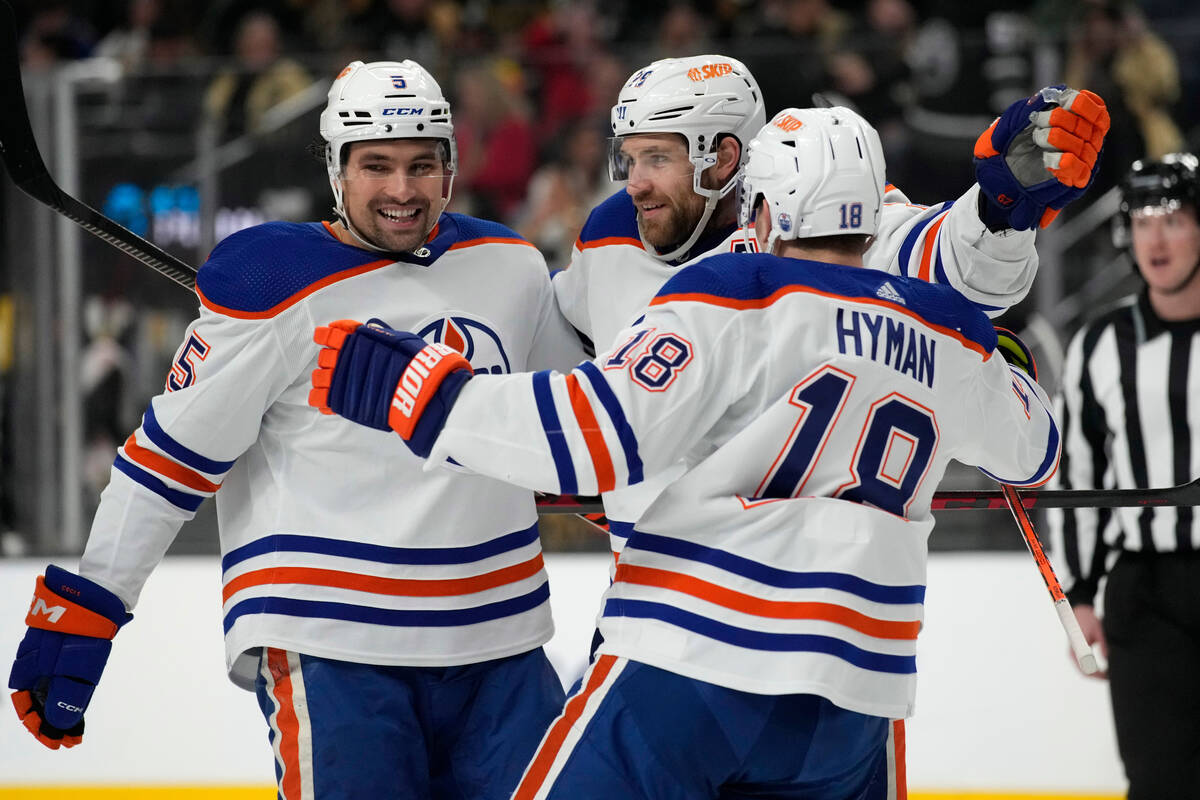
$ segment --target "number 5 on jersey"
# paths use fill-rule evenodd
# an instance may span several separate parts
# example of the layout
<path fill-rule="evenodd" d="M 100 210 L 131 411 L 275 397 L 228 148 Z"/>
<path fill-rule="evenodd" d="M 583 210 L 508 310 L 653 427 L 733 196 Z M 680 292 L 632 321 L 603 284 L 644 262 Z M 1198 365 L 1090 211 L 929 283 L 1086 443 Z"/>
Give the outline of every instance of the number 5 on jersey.
<path fill-rule="evenodd" d="M 195 361 L 203 361 L 210 352 L 210 346 L 194 331 L 181 349 L 175 361 L 167 378 L 167 391 L 176 391 L 192 385 L 195 381 Z"/>

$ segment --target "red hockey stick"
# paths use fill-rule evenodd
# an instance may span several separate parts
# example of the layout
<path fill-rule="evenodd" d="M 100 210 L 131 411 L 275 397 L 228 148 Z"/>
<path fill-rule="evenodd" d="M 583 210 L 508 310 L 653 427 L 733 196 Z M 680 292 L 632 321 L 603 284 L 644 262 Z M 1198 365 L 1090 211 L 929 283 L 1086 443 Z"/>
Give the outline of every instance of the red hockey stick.
<path fill-rule="evenodd" d="M 1009 485 L 1001 483 L 1001 492 L 1017 523 L 1027 547 L 1034 559 L 1053 600 L 1056 612 L 1067 636 L 1070 645 L 1081 670 L 1088 675 L 1098 672 L 1098 664 L 1056 576 L 1054 569 L 1046 555 L 1026 509 L 1017 490 Z"/>

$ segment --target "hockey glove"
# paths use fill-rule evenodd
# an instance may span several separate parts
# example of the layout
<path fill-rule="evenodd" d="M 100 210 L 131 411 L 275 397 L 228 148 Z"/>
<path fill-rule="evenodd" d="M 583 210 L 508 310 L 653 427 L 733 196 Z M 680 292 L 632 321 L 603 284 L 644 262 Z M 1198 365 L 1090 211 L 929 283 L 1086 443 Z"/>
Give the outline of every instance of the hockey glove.
<path fill-rule="evenodd" d="M 460 353 L 443 344 L 431 344 L 412 333 L 395 331 L 379 320 L 371 320 L 366 326 L 351 320 L 340 320 L 316 329 L 313 340 L 324 347 L 318 355 L 318 369 L 313 372 L 309 403 L 325 413 L 335 413 L 349 420 L 380 430 L 395 430 L 417 456 L 427 457 L 463 385 L 473 374 L 470 364 Z"/>
<path fill-rule="evenodd" d="M 26 618 L 28 629 L 19 646 L 9 680 L 14 706 L 25 727 L 48 748 L 71 747 L 81 742 L 84 726 L 83 716 L 103 671 L 111 649 L 111 641 L 119 628 L 132 619 L 120 598 L 98 584 L 50 564 L 44 577 L 38 578 L 31 608 Z"/>
<path fill-rule="evenodd" d="M 997 349 L 1006 362 L 1020 369 L 1036 381 L 1038 377 L 1037 372 L 1037 366 L 1032 351 L 1009 329 L 999 326 L 994 326 L 997 337 Z"/>
<path fill-rule="evenodd" d="M 1030 98 L 1013 103 L 977 140 L 974 150 L 975 174 L 985 199 L 981 213 L 984 221 L 993 232 L 1008 227 L 1021 230 L 1047 226 L 1064 207 L 1084 193 L 1095 175 L 1099 153 L 1110 124 L 1109 114 L 1102 99 L 1090 91 L 1070 89 L 1062 85 L 1044 88 Z"/>

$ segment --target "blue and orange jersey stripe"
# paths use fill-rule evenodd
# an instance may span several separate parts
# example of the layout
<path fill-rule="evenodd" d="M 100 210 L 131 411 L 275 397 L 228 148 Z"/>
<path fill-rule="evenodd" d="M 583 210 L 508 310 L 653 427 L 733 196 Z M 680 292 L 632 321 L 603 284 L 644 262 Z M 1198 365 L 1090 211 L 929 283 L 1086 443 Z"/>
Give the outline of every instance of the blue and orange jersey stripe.
<path fill-rule="evenodd" d="M 531 578 L 545 567 L 541 553 L 523 562 L 473 576 L 441 579 L 412 579 L 390 578 L 322 568 L 304 567 L 269 567 L 244 573 L 227 582 L 223 588 L 223 602 L 228 602 L 236 593 L 252 587 L 285 584 L 295 584 L 343 589 L 395 597 L 450 597 L 479 593 Z"/>
<path fill-rule="evenodd" d="M 807 620 L 834 623 L 874 638 L 916 641 L 921 624 L 919 620 L 889 620 L 870 616 L 845 606 L 827 602 L 770 600 L 724 587 L 696 577 L 669 570 L 619 563 L 613 581 L 665 589 L 685 594 L 728 609 L 749 615 L 784 620 Z"/>

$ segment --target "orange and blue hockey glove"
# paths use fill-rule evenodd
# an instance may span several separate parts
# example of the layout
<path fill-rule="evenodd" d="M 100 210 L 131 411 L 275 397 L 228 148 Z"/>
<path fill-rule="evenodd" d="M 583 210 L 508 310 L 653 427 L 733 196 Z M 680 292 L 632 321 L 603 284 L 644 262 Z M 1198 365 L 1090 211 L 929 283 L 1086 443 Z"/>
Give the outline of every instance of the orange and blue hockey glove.
<path fill-rule="evenodd" d="M 383 431 L 392 430 L 399 434 L 413 452 L 422 457 L 428 456 L 462 387 L 474 375 L 469 362 L 457 351 L 443 344 L 430 344 L 415 334 L 394 330 L 377 319 L 364 325 L 352 320 L 340 320 L 316 329 L 313 341 L 323 346 L 318 356 L 318 368 L 313 373 L 309 403 L 325 413 L 337 414 L 348 420 Z"/>
<path fill-rule="evenodd" d="M 1100 152 L 1110 124 L 1109 115 L 1103 99 L 1091 92 L 1058 85 L 1044 88 L 1029 98 L 1015 102 L 977 138 L 974 150 L 975 174 L 984 196 L 981 213 L 984 222 L 993 231 L 1009 228 L 1021 230 L 1047 226 L 1064 207 L 1084 193 L 1094 177 Z"/>
<path fill-rule="evenodd" d="M 9 680 L 14 707 L 26 728 L 47 748 L 71 747 L 81 742 L 84 728 L 84 715 L 111 651 L 111 641 L 120 627 L 132 619 L 120 598 L 98 584 L 50 564 L 44 576 L 38 578 L 30 610 L 26 618 L 27 631 L 19 646 Z"/>

